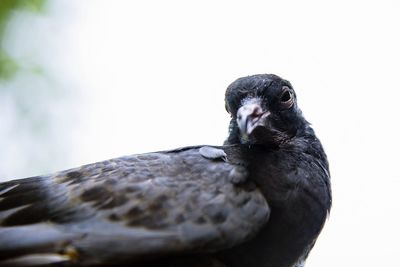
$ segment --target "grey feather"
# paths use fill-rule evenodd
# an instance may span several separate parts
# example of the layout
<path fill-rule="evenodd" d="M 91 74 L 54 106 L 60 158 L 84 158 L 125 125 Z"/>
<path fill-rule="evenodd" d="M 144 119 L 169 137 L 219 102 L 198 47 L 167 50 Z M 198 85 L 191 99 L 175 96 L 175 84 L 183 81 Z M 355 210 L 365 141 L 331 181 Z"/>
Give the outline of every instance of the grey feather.
<path fill-rule="evenodd" d="M 230 114 L 229 135 L 223 147 L 209 146 L 196 146 L 180 148 L 174 150 L 121 157 L 47 175 L 0 183 L 0 265 L 22 266 L 32 264 L 47 266 L 85 266 L 186 267 L 287 267 L 302 266 L 322 229 L 330 209 L 332 200 L 330 185 L 329 165 L 322 146 L 310 125 L 304 118 L 297 105 L 295 92 L 289 82 L 275 75 L 265 74 L 240 78 L 231 84 L 226 91 L 226 108 Z"/>
<path fill-rule="evenodd" d="M 169 253 L 187 252 L 192 253 L 217 251 L 221 249 L 231 247 L 253 236 L 268 220 L 269 208 L 261 192 L 256 188 L 249 189 L 248 185 L 238 186 L 231 182 L 231 174 L 238 166 L 224 161 L 214 161 L 204 157 L 196 147 L 176 152 L 164 152 L 127 156 L 84 166 L 28 181 L 22 180 L 19 186 L 15 186 L 3 194 L 4 199 L 18 197 L 34 200 L 30 203 L 22 202 L 20 207 L 1 207 L 0 214 L 4 215 L 3 222 L 7 227 L 0 227 L 0 257 L 7 259 L 10 255 L 20 257 L 34 252 L 29 247 L 41 247 L 36 253 L 51 253 L 64 251 L 66 247 L 72 247 L 79 252 L 79 264 L 84 265 L 113 263 L 140 260 Z M 18 219 L 36 212 L 40 214 L 36 221 L 28 220 L 31 224 L 24 226 L 25 222 Z M 40 184 L 42 199 L 30 196 Z M 19 237 L 26 235 L 23 247 L 17 250 Z M 15 189 L 23 187 L 27 191 L 21 192 Z M 7 247 L 13 248 L 13 253 L 9 253 Z M 39 205 L 40 201 L 45 201 L 45 205 Z"/>

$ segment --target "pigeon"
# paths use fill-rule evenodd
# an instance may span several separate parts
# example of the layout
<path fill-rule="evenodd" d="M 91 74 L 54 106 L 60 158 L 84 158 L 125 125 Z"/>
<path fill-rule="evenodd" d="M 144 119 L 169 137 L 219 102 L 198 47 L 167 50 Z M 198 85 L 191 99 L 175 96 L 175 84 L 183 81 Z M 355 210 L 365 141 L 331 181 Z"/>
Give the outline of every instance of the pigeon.
<path fill-rule="evenodd" d="M 160 266 L 229 267 L 299 267 L 303 265 L 329 215 L 332 201 L 328 161 L 320 141 L 298 107 L 296 94 L 290 82 L 272 74 L 260 74 L 239 78 L 227 87 L 225 98 L 225 107 L 231 117 L 228 137 L 222 146 L 194 146 L 165 151 L 125 156 L 50 174 L 0 183 L 0 266 L 113 266 L 156 267 Z"/>

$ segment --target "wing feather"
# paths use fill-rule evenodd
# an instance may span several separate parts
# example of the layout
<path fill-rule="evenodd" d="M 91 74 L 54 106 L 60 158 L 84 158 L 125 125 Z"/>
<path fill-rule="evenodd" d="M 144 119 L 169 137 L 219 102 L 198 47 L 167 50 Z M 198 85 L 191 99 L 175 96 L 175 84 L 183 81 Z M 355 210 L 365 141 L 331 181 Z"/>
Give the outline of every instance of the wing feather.
<path fill-rule="evenodd" d="M 131 262 L 173 254 L 210 253 L 242 243 L 251 237 L 268 221 L 269 207 L 262 194 L 246 176 L 246 172 L 234 170 L 243 167 L 232 163 L 238 152 L 231 148 L 214 155 L 224 154 L 223 158 L 202 156 L 199 151 L 200 147 L 190 147 L 170 151 L 127 156 L 96 163 L 46 176 L 23 179 L 0 184 L 0 259 L 7 259 L 11 257 L 26 257 L 34 253 L 58 253 L 63 256 L 72 249 L 76 252 L 74 257 L 62 257 L 70 258 L 72 263 L 83 265 Z M 232 172 L 235 180 L 245 181 L 239 184 L 232 182 Z M 22 235 L 26 235 L 27 239 L 17 239 Z"/>

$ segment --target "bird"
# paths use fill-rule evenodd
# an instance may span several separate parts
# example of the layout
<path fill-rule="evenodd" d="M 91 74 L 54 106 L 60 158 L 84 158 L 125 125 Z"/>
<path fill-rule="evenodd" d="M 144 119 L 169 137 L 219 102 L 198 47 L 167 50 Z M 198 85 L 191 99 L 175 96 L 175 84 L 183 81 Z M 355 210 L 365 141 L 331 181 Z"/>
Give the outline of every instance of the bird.
<path fill-rule="evenodd" d="M 274 74 L 258 74 L 239 78 L 229 85 L 225 94 L 225 107 L 230 116 L 228 136 L 221 146 L 207 145 L 184 147 L 171 150 L 124 156 L 50 174 L 8 181 L 0 184 L 0 266 L 115 266 L 156 267 L 160 266 L 229 267 L 303 267 L 329 215 L 332 202 L 329 167 L 326 154 L 310 123 L 305 119 L 297 103 L 297 96 L 290 82 Z"/>

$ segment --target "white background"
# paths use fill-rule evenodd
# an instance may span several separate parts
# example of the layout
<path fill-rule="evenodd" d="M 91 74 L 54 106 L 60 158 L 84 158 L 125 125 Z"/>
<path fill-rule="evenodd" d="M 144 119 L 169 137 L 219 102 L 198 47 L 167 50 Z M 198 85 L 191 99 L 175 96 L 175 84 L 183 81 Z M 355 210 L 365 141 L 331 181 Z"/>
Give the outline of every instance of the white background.
<path fill-rule="evenodd" d="M 54 171 L 122 155 L 160 150 L 195 144 L 221 144 L 226 137 L 229 118 L 224 108 L 224 90 L 237 77 L 259 73 L 275 73 L 291 81 L 297 93 L 299 105 L 322 141 L 330 160 L 333 191 L 333 208 L 326 226 L 308 260 L 308 267 L 328 266 L 398 266 L 400 230 L 399 198 L 400 181 L 398 152 L 400 148 L 398 139 L 400 134 L 398 112 L 400 64 L 400 6 L 398 1 L 174 1 L 100 1 L 52 0 L 47 14 L 39 18 L 33 17 L 20 24 L 12 37 L 24 39 L 25 45 L 20 43 L 13 53 L 22 57 L 32 50 L 40 54 L 39 58 L 68 88 L 79 92 L 79 98 L 69 107 L 54 107 L 65 135 L 73 137 L 67 151 L 73 156 L 48 169 Z M 63 114 L 74 113 L 74 120 L 63 120 Z M 53 157 L 63 159 L 62 154 Z M 38 173 L 23 173 L 28 176 Z"/>

